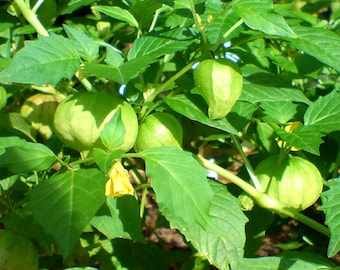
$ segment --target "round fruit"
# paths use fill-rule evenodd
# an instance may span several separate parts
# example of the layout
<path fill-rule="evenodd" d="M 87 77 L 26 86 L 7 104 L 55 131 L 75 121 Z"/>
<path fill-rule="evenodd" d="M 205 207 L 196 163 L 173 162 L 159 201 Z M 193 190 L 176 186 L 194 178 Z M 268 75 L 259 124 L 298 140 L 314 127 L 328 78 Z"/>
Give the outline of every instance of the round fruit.
<path fill-rule="evenodd" d="M 138 135 L 135 146 L 135 151 L 142 151 L 146 149 L 164 146 L 175 146 L 180 147 L 182 146 L 183 132 L 182 127 L 180 123 L 175 116 L 167 113 L 161 112 L 156 112 L 146 117 L 145 121 L 139 126 Z"/>
<path fill-rule="evenodd" d="M 300 157 L 289 155 L 279 163 L 279 156 L 275 155 L 268 158 L 261 162 L 256 168 L 255 172 L 263 188 L 267 193 L 269 195 L 274 197 L 284 206 L 293 208 L 299 211 L 302 211 L 315 203 L 321 194 L 323 186 L 323 180 L 321 174 L 314 164 Z"/>
<path fill-rule="evenodd" d="M 7 93 L 5 89 L 5 88 L 0 86 L 0 111 L 4 106 L 5 108 L 5 106 L 7 102 Z"/>
<path fill-rule="evenodd" d="M 104 148 L 100 138 L 100 134 L 106 124 L 112 118 L 120 107 L 121 113 L 121 120 L 125 128 L 125 137 L 123 143 L 115 149 L 110 150 L 122 150 L 126 152 L 132 148 L 136 140 L 138 129 L 138 121 L 134 109 L 125 101 L 119 96 L 114 96 L 104 92 L 93 93 L 91 92 L 81 92 L 68 97 L 61 102 L 57 108 L 54 118 L 54 126 L 56 134 L 65 145 L 81 152 L 90 150 L 95 147 Z"/>
<path fill-rule="evenodd" d="M 53 119 L 58 103 L 57 99 L 54 95 L 46 94 L 39 93 L 32 96 L 27 99 L 23 104 L 20 109 L 20 114 L 29 120 L 32 124 L 34 131 L 40 133 L 43 139 L 48 139 L 52 134 Z"/>
<path fill-rule="evenodd" d="M 208 114 L 210 119 L 219 119 L 224 117 L 229 113 L 241 94 L 243 86 L 243 79 L 237 64 L 226 59 L 215 60 L 211 59 L 208 59 L 201 62 L 193 72 L 194 82 L 199 94 L 204 98 L 208 106 Z"/>
<path fill-rule="evenodd" d="M 13 235 L 11 231 L 5 230 L 0 230 L 0 270 L 16 270 L 21 269 L 30 270 L 34 270 L 38 269 L 38 256 L 37 251 L 35 247 L 29 239 L 25 237 L 17 235 Z"/>

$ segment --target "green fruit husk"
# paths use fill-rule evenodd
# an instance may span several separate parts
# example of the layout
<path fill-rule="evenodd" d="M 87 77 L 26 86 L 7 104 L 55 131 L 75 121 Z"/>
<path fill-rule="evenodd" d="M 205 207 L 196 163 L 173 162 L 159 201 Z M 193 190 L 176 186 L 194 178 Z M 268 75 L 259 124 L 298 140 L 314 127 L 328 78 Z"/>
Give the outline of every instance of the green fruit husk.
<path fill-rule="evenodd" d="M 54 95 L 46 94 L 39 93 L 32 96 L 25 100 L 23 104 L 20 109 L 20 114 L 29 120 L 32 124 L 35 134 L 40 133 L 40 134 L 44 140 L 47 140 L 52 134 L 53 119 L 58 103 L 57 99 Z"/>
<path fill-rule="evenodd" d="M 131 105 L 118 96 L 114 96 L 104 92 L 93 93 L 89 92 L 82 92 L 68 97 L 61 102 L 57 108 L 54 118 L 54 126 L 55 132 L 59 139 L 67 146 L 79 151 L 89 151 L 95 148 L 105 148 L 102 143 L 100 138 L 100 134 L 107 122 L 109 122 L 119 107 L 121 110 L 121 116 L 125 129 L 125 135 L 124 142 L 114 150 L 122 150 L 126 152 L 133 147 L 137 136 L 138 128 L 138 121 L 134 110 Z"/>
<path fill-rule="evenodd" d="M 182 144 L 183 136 L 183 132 L 182 127 L 180 123 L 177 118 L 170 114 L 162 112 L 156 112 L 146 117 L 145 121 L 140 124 L 139 128 L 138 135 L 134 149 L 138 152 L 146 149 L 151 148 L 166 146 L 175 146 L 181 148 Z"/>
<path fill-rule="evenodd" d="M 301 211 L 309 207 L 315 203 L 320 196 L 323 188 L 323 180 L 319 171 L 314 164 L 300 157 L 289 155 L 279 163 L 279 156 L 275 155 L 268 158 L 261 162 L 256 168 L 255 172 L 262 187 L 267 193 L 269 195 L 277 199 L 284 206 L 293 208 L 299 211 Z"/>
<path fill-rule="evenodd" d="M 9 270 L 16 270 L 20 269 L 31 270 L 37 270 L 39 265 L 38 256 L 36 248 L 28 238 L 21 236 L 12 234 L 12 232 L 5 230 L 0 230 L 0 270 L 4 269 Z"/>
<path fill-rule="evenodd" d="M 220 119 L 225 117 L 229 113 L 241 94 L 243 86 L 243 79 L 237 64 L 231 61 L 224 59 L 218 60 L 208 59 L 201 62 L 193 72 L 194 80 L 197 91 L 205 100 L 208 106 L 208 115 L 210 119 Z"/>

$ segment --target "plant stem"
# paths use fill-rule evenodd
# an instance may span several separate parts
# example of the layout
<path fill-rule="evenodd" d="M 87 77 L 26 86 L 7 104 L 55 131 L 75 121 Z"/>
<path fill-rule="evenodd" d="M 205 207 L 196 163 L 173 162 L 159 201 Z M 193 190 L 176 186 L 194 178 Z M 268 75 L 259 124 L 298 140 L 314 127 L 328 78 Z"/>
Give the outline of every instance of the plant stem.
<path fill-rule="evenodd" d="M 45 36 L 49 36 L 49 34 L 42 24 L 41 23 L 34 12 L 27 6 L 23 0 L 15 0 L 15 2 L 14 2 L 18 7 L 25 18 L 36 30 L 40 35 Z"/>
<path fill-rule="evenodd" d="M 188 64 L 179 71 L 167 81 L 158 88 L 156 89 L 155 90 L 153 94 L 149 96 L 146 102 L 151 102 L 162 92 L 175 81 L 182 76 L 188 71 L 192 68 L 197 61 L 200 61 L 200 59 L 193 61 Z M 148 106 L 144 105 L 141 110 L 139 114 L 139 120 L 144 119 L 145 117 L 145 115 L 148 109 Z"/>
<path fill-rule="evenodd" d="M 153 19 L 148 32 L 154 31 L 153 30 L 155 27 L 160 13 L 161 9 L 157 9 L 155 12 L 154 17 L 153 15 Z"/>
<path fill-rule="evenodd" d="M 261 186 L 252 166 L 244 152 L 240 143 L 236 135 L 231 134 L 231 137 L 237 150 L 241 156 L 245 166 L 247 170 L 252 182 L 256 189 L 262 192 L 263 192 L 262 186 Z"/>
<path fill-rule="evenodd" d="M 291 208 L 285 207 L 279 202 L 275 199 L 262 192 L 259 191 L 251 185 L 232 173 L 213 163 L 207 160 L 200 156 L 196 156 L 196 158 L 201 165 L 207 169 L 214 171 L 223 177 L 229 180 L 233 183 L 239 187 L 254 199 L 254 200 L 259 206 L 283 216 L 287 216 L 292 218 L 306 225 L 323 234 L 328 237 L 330 237 L 330 232 L 328 228 L 312 219 Z"/>
<path fill-rule="evenodd" d="M 205 32 L 202 28 L 200 23 L 198 19 L 198 16 L 196 12 L 195 5 L 193 0 L 189 0 L 190 5 L 192 14 L 194 21 L 196 27 L 200 33 L 202 40 L 202 51 L 203 55 L 206 55 L 208 53 L 209 49 L 208 42 Z"/>
<path fill-rule="evenodd" d="M 141 200 L 140 209 L 140 218 L 142 219 L 144 215 L 144 212 L 146 203 L 147 195 L 148 191 L 146 187 L 145 189 L 144 187 Z"/>
<path fill-rule="evenodd" d="M 216 51 L 217 49 L 224 41 L 235 29 L 241 25 L 242 25 L 243 21 L 241 18 L 238 22 L 236 22 L 233 26 L 229 28 L 227 32 L 223 35 L 221 39 L 213 45 L 210 49 L 212 51 Z"/>

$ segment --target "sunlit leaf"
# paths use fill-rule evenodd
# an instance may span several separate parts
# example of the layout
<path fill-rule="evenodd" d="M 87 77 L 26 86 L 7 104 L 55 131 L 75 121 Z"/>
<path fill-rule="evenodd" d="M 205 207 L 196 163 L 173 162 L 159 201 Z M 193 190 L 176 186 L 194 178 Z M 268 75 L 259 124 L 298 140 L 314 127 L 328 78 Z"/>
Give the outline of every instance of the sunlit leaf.
<path fill-rule="evenodd" d="M 128 59 L 130 60 L 138 57 L 151 55 L 156 58 L 161 55 L 172 53 L 179 51 L 185 50 L 190 44 L 194 42 L 193 36 L 191 32 L 187 29 L 177 28 L 172 30 L 158 33 L 157 34 L 151 34 L 135 40 L 130 51 L 129 50 Z"/>
<path fill-rule="evenodd" d="M 109 239 L 120 238 L 130 239 L 137 240 L 141 242 L 145 242 L 144 238 L 142 234 L 141 221 L 139 217 L 139 204 L 136 199 L 132 196 L 124 196 L 119 198 L 107 197 L 106 204 L 109 210 L 109 213 L 102 214 L 100 213 L 91 220 L 91 224 L 95 227 Z"/>
<path fill-rule="evenodd" d="M 316 128 L 323 133 L 331 133 L 329 132 L 340 130 L 340 93 L 336 91 L 333 92 L 323 97 L 319 97 L 307 110 L 304 116 L 305 125 L 310 125 Z"/>
<path fill-rule="evenodd" d="M 41 85 L 51 83 L 49 84 L 56 85 L 62 78 L 71 78 L 80 65 L 80 58 L 72 44 L 71 41 L 61 36 L 52 35 L 47 37 L 42 36 L 37 40 L 25 42 L 25 47 L 17 53 L 8 67 L 0 73 L 0 82 L 11 82 L 32 84 Z"/>
<path fill-rule="evenodd" d="M 282 101 L 293 101 L 308 104 L 310 103 L 309 99 L 305 96 L 303 92 L 297 89 L 289 88 L 281 88 L 251 83 L 245 83 L 239 100 L 247 101 L 251 103 L 255 103 L 267 101 L 271 102 Z"/>
<path fill-rule="evenodd" d="M 52 151 L 46 146 L 42 144 L 38 143 L 34 143 L 23 141 L 17 141 L 18 143 L 8 147 L 4 146 L 2 151 L 0 147 L 0 167 L 4 167 L 8 168 L 11 172 L 16 173 L 28 172 L 33 171 L 40 171 L 48 169 L 55 161 L 56 157 Z M 1 140 L 4 138 L 0 138 L 0 144 L 1 145 L 5 145 Z"/>
<path fill-rule="evenodd" d="M 53 238 L 53 239 L 60 247 L 65 258 L 70 255 L 79 239 L 79 238 L 85 227 L 93 217 L 99 208 L 105 201 L 104 189 L 106 178 L 104 174 L 97 169 L 81 169 L 77 171 L 69 171 L 53 176 L 32 189 L 29 193 L 29 207 L 33 214 L 34 221 L 41 226 L 44 231 Z"/>
<path fill-rule="evenodd" d="M 89 37 L 84 33 L 76 29 L 66 25 L 63 26 L 68 36 L 74 44 L 75 49 L 77 50 L 80 56 L 86 60 L 90 61 L 94 60 L 98 57 L 99 45 L 99 44 Z"/>
<path fill-rule="evenodd" d="M 139 27 L 139 23 L 129 11 L 125 9 L 123 9 L 117 6 L 93 6 L 92 9 L 105 14 L 110 17 L 123 21 L 127 23 L 131 26 L 137 28 Z"/>
<path fill-rule="evenodd" d="M 207 171 L 201 167 L 191 154 L 175 147 L 162 147 L 158 148 L 151 148 L 143 151 L 142 153 L 145 158 L 146 164 L 146 174 L 151 177 L 151 184 L 156 194 L 160 210 L 168 220 L 173 221 L 179 219 L 183 220 L 187 223 L 199 224 L 201 226 L 205 227 L 209 218 L 209 214 L 210 202 L 213 194 L 209 185 L 206 179 L 207 175 Z"/>
<path fill-rule="evenodd" d="M 271 270 L 275 270 L 280 269 L 284 270 L 286 269 L 293 270 L 316 269 L 332 269 L 336 266 L 333 262 L 317 254 L 300 251 L 288 251 L 278 256 L 273 256 L 258 258 L 242 258 L 240 266 L 238 269 L 243 270 L 264 270 L 262 269 Z"/>
<path fill-rule="evenodd" d="M 273 8 L 273 4 L 272 0 L 238 0 L 233 2 L 233 8 L 236 13 L 240 16 L 249 27 L 255 30 L 258 30 L 271 35 L 276 35 L 290 37 L 296 37 L 293 30 L 289 26 L 285 21 L 283 17 L 275 12 Z"/>
<path fill-rule="evenodd" d="M 339 216 L 340 208 L 340 179 L 333 179 L 327 181 L 327 185 L 329 189 L 323 192 L 321 196 L 322 200 L 322 205 L 319 209 L 323 211 L 326 215 L 326 219 L 325 224 L 328 225 L 331 232 L 330 242 L 328 248 L 328 256 L 331 257 L 340 251 L 340 214 Z"/>
<path fill-rule="evenodd" d="M 212 120 L 208 118 L 207 111 L 207 106 L 202 98 L 197 95 L 185 95 L 182 94 L 167 98 L 166 97 L 165 101 L 173 110 L 179 113 L 192 120 L 197 121 L 201 123 L 233 134 L 237 134 L 236 130 L 229 122 L 226 118 L 221 119 L 217 120 Z"/>
<path fill-rule="evenodd" d="M 291 132 L 288 132 L 284 130 L 279 129 L 276 133 L 280 136 L 279 137 L 287 142 L 288 146 L 299 148 L 316 155 L 319 155 L 319 148 L 321 143 L 324 141 L 320 138 L 324 136 L 324 135 L 320 133 L 316 127 L 310 126 L 300 126 L 295 129 Z"/>
<path fill-rule="evenodd" d="M 338 60 L 340 57 L 340 36 L 335 33 L 328 30 L 316 27 L 306 27 L 298 26 L 293 28 L 294 32 L 297 34 L 298 38 L 293 39 L 289 39 L 293 46 L 302 51 L 314 57 L 319 60 L 319 61 L 332 67 L 340 73 L 340 64 Z"/>
<path fill-rule="evenodd" d="M 191 241 L 193 245 L 198 251 L 198 253 L 206 257 L 210 263 L 221 269 L 229 269 L 229 265 L 232 269 L 236 269 L 243 255 L 243 249 L 246 237 L 245 234 L 245 224 L 247 220 L 241 209 L 239 200 L 229 193 L 224 185 L 214 182 L 210 182 L 210 185 L 214 193 L 211 203 L 211 207 L 209 212 L 210 216 L 206 228 L 202 228 L 196 224 L 189 224 L 187 223 L 181 224 L 179 220 L 174 221 L 175 224 L 180 227 L 187 240 Z"/>
<path fill-rule="evenodd" d="M 270 122 L 284 124 L 293 119 L 294 116 L 297 112 L 297 105 L 292 102 L 288 101 L 280 101 L 274 102 L 264 101 L 266 102 L 261 102 L 260 108 L 264 109 L 264 115 L 262 119 L 265 121 Z"/>

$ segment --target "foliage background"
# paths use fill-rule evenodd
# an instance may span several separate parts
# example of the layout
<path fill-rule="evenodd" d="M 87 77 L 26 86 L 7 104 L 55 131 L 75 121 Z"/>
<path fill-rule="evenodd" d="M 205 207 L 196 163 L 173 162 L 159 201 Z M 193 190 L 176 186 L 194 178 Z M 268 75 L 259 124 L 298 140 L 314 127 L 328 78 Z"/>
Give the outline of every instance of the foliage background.
<path fill-rule="evenodd" d="M 12 2 L 1 0 L 0 19 L 0 78 L 1 88 L 0 149 L 1 223 L 3 227 L 28 238 L 36 245 L 41 269 L 59 269 L 89 267 L 104 269 L 207 269 L 213 265 L 219 269 L 262 269 L 264 264 L 270 269 L 312 269 L 320 267 L 337 267 L 330 259 L 340 250 L 339 228 L 339 164 L 340 96 L 339 92 L 340 52 L 339 24 L 340 6 L 339 1 L 275 1 L 265 0 L 207 1 L 161 0 L 131 1 L 59 1 L 51 0 L 26 2 L 17 0 Z M 64 146 L 56 135 L 45 140 L 34 133 L 32 123 L 18 112 L 24 100 L 38 92 L 65 96 L 82 91 L 120 92 L 133 107 L 141 121 L 154 110 L 170 112 L 180 119 L 184 130 L 183 150 L 175 148 L 156 148 L 137 153 L 119 153 L 105 149 L 95 149 L 92 160 L 82 160 L 79 153 Z M 295 154 L 310 160 L 317 166 L 325 180 L 325 189 L 318 203 L 301 213 L 268 205 L 265 196 L 250 185 L 254 169 L 262 159 L 279 151 L 277 138 L 285 141 L 285 149 L 300 148 Z M 207 106 L 195 90 L 192 74 L 193 65 L 213 54 L 217 58 L 232 58 L 239 62 L 244 79 L 243 93 L 227 118 L 213 121 L 207 117 Z M 156 230 L 145 225 L 145 201 L 148 194 L 155 197 L 160 212 L 156 228 L 176 228 L 188 245 L 186 249 L 166 250 L 160 243 L 154 244 L 146 234 Z M 103 192 L 112 160 L 124 157 L 125 166 L 135 178 L 136 196 L 108 197 Z M 281 256 L 254 258 L 255 251 L 260 247 L 263 235 L 292 221 L 296 221 L 286 243 L 280 246 L 284 251 Z M 244 211 L 239 199 L 242 190 L 258 203 L 251 211 Z M 206 178 L 210 171 L 231 182 L 228 186 Z M 294 120 L 304 124 L 289 133 L 283 128 Z M 236 168 L 235 172 L 226 169 Z"/>

